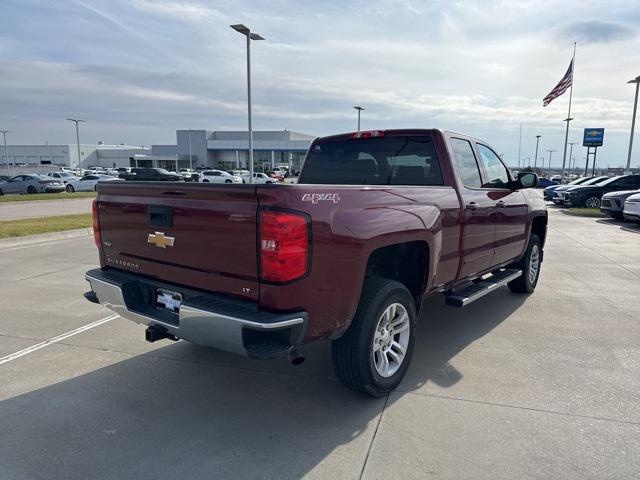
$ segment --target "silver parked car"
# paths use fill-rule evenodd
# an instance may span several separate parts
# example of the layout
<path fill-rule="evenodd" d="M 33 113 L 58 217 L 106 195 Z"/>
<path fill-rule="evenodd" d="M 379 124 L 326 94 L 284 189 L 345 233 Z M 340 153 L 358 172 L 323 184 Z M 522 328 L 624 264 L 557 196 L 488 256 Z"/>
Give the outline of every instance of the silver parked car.
<path fill-rule="evenodd" d="M 66 185 L 68 182 L 77 178 L 75 175 L 70 172 L 66 171 L 62 171 L 60 172 L 50 172 L 46 175 L 49 177 L 60 181 Z"/>
<path fill-rule="evenodd" d="M 110 175 L 103 174 L 105 175 L 86 175 L 83 177 L 70 182 L 66 185 L 66 189 L 68 193 L 76 192 L 89 191 L 93 191 L 97 190 L 97 182 L 118 181 L 125 181 Z"/>
<path fill-rule="evenodd" d="M 22 194 L 27 193 L 31 194 L 40 193 L 48 193 L 63 192 L 65 188 L 64 184 L 59 180 L 42 175 L 30 174 L 24 174 L 22 175 L 17 175 L 5 182 L 0 182 L 0 195 L 7 194 Z"/>

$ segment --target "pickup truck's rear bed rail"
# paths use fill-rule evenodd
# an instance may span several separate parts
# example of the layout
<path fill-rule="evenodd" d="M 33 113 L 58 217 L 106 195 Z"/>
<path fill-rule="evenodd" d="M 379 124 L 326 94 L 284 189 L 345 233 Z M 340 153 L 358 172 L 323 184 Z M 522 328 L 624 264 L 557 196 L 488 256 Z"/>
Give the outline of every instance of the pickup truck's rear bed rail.
<path fill-rule="evenodd" d="M 191 289 L 165 282 L 161 282 L 112 269 L 94 269 L 86 272 L 86 278 L 99 302 L 124 318 L 153 327 L 162 327 L 170 335 L 203 345 L 249 356 L 263 358 L 285 356 L 299 344 L 303 338 L 307 317 L 306 312 L 274 313 L 258 309 L 255 303 Z M 176 298 L 168 308 L 158 302 L 167 292 L 171 292 Z"/>

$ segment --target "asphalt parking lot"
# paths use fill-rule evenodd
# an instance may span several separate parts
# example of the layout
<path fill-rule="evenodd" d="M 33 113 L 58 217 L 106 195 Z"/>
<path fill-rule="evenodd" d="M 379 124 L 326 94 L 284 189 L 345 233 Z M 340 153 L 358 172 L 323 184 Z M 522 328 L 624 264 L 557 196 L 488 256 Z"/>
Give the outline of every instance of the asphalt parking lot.
<path fill-rule="evenodd" d="M 387 398 L 371 400 L 344 389 L 333 376 L 328 343 L 305 347 L 306 363 L 293 368 L 284 361 L 259 362 L 180 342 L 145 343 L 143 329 L 81 298 L 87 287 L 83 274 L 98 259 L 91 236 L 0 250 L 3 285 L 0 306 L 0 479 L 224 478 L 436 478 L 440 479 L 551 478 L 637 478 L 640 464 L 640 227 L 607 220 L 573 217 L 553 209 L 539 287 L 531 297 L 515 295 L 504 288 L 461 310 L 445 306 L 442 297 L 433 297 L 422 313 L 413 363 L 400 388 Z"/>

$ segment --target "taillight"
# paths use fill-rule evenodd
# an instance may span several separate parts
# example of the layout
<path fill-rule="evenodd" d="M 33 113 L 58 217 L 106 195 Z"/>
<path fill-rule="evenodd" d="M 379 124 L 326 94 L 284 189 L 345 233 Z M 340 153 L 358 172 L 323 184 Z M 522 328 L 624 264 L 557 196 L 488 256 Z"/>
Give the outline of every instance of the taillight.
<path fill-rule="evenodd" d="M 363 131 L 353 132 L 351 135 L 351 139 L 360 139 L 375 138 L 384 137 L 386 131 L 382 130 L 372 130 L 370 131 Z"/>
<path fill-rule="evenodd" d="M 281 211 L 260 211 L 260 233 L 259 238 L 260 260 L 260 276 L 262 280 L 270 282 L 288 282 L 300 278 L 307 272 L 309 247 L 308 225 L 306 217 L 300 214 Z"/>
<path fill-rule="evenodd" d="M 101 245 L 101 239 L 99 227 L 98 210 L 98 202 L 95 198 L 92 203 L 92 222 L 94 241 L 98 249 Z"/>

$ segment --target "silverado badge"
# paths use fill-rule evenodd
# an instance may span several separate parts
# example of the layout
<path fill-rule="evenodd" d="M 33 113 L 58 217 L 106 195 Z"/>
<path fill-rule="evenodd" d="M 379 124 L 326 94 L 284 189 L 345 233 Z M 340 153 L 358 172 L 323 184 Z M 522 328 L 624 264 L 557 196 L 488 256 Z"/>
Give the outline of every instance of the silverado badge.
<path fill-rule="evenodd" d="M 175 241 L 175 237 L 171 237 L 167 236 L 162 232 L 155 232 L 155 234 L 148 234 L 147 242 L 155 245 L 156 247 L 165 249 L 168 246 L 172 247 Z"/>

